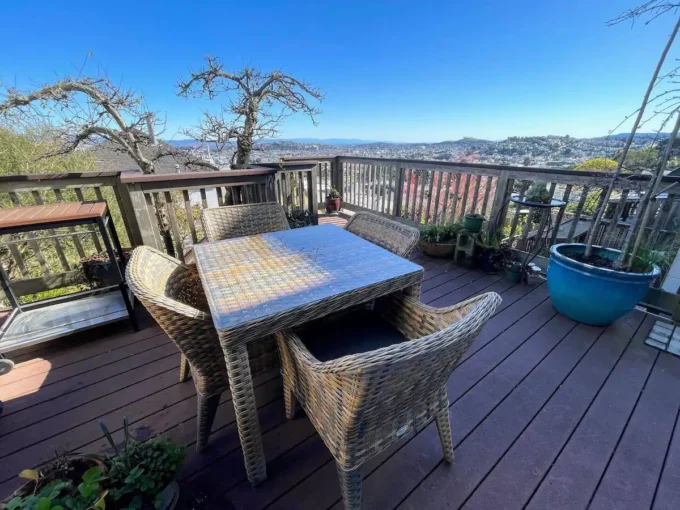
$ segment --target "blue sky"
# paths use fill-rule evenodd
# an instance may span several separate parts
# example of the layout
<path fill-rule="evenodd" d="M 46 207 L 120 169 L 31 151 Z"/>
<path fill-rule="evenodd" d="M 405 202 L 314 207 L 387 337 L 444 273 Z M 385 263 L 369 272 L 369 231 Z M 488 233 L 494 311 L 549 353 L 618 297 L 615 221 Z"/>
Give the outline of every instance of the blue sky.
<path fill-rule="evenodd" d="M 673 25 L 672 14 L 649 25 L 606 27 L 605 21 L 642 0 L 495 1 L 283 2 L 170 1 L 66 2 L 34 0 L 4 4 L 0 16 L 0 81 L 25 87 L 74 72 L 92 51 L 87 70 L 95 73 L 99 65 L 114 79 L 143 93 L 150 108 L 167 115 L 166 138 L 183 138 L 175 132 L 196 123 L 202 109 L 218 109 L 219 104 L 175 97 L 177 79 L 199 65 L 207 53 L 223 58 L 228 67 L 236 69 L 245 62 L 265 70 L 281 68 L 318 86 L 326 94 L 318 127 L 302 116 L 288 119 L 281 130 L 284 137 L 354 138 L 431 142 L 470 136 L 493 139 L 516 135 L 569 134 L 573 136 L 604 136 L 626 115 L 637 108 L 657 58 Z"/>

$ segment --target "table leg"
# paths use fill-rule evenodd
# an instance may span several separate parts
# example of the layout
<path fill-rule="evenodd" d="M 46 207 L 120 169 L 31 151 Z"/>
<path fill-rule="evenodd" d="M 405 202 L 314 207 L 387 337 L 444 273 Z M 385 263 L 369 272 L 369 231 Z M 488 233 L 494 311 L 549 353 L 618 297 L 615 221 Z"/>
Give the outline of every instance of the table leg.
<path fill-rule="evenodd" d="M 406 295 L 411 297 L 415 299 L 419 299 L 421 294 L 421 282 L 418 283 L 404 289 L 403 288 L 403 293 Z"/>
<path fill-rule="evenodd" d="M 130 322 L 134 331 L 139 331 L 139 327 L 137 323 L 132 305 L 125 282 L 122 268 L 122 249 L 119 253 L 121 258 L 120 262 L 115 253 L 107 230 L 107 226 L 104 218 L 98 218 L 97 223 L 110 261 L 117 270 L 119 278 L 119 288 L 128 313 Z M 108 221 L 113 233 L 115 231 L 112 219 L 109 216 Z M 120 249 L 120 243 L 116 242 L 119 249 Z"/>
<path fill-rule="evenodd" d="M 247 475 L 251 484 L 255 485 L 267 479 L 266 470 L 266 461 L 263 448 L 253 384 L 251 373 L 247 348 L 245 343 L 224 348 L 230 386 L 237 424 L 238 431 L 243 453 Z"/>

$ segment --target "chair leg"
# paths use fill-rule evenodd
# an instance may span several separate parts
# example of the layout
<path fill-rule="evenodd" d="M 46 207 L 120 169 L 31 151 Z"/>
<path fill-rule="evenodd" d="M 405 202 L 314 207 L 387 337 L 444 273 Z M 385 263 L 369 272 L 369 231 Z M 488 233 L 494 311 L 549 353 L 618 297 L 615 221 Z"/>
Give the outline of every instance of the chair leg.
<path fill-rule="evenodd" d="M 196 449 L 198 453 L 203 453 L 206 448 L 215 416 L 219 403 L 221 394 L 218 394 L 206 397 L 207 396 L 197 395 L 198 411 L 197 438 Z"/>
<path fill-rule="evenodd" d="M 345 510 L 360 510 L 361 506 L 362 486 L 362 475 L 361 468 L 358 468 L 351 471 L 346 471 L 338 464 L 336 464 L 339 478 L 342 496 Z"/>
<path fill-rule="evenodd" d="M 180 382 L 184 382 L 188 380 L 190 375 L 190 367 L 188 361 L 184 355 L 181 355 L 180 366 Z"/>
<path fill-rule="evenodd" d="M 283 384 L 284 400 L 286 419 L 292 420 L 296 413 L 296 399 L 294 391 L 294 387 L 288 376 L 284 375 L 283 378 Z"/>
<path fill-rule="evenodd" d="M 436 415 L 435 419 L 442 447 L 445 460 L 449 463 L 452 463 L 454 459 L 454 452 L 453 448 L 451 427 L 448 409 L 439 411 Z"/>

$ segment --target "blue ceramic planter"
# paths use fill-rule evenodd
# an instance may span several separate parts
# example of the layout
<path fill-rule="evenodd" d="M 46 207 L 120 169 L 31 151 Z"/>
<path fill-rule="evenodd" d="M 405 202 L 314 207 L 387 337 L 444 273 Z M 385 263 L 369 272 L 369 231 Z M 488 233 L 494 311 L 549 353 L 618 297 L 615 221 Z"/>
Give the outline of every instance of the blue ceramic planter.
<path fill-rule="evenodd" d="M 601 268 L 575 261 L 564 255 L 570 253 L 585 253 L 585 244 L 559 244 L 551 247 L 551 256 L 547 274 L 548 278 L 547 282 L 552 303 L 559 312 L 576 321 L 592 325 L 602 326 L 610 324 L 633 309 L 644 296 L 649 286 L 660 275 L 660 269 L 656 265 L 650 273 L 630 273 Z M 598 247 L 594 247 L 593 252 L 599 256 L 615 260 L 620 252 L 616 250 Z"/>

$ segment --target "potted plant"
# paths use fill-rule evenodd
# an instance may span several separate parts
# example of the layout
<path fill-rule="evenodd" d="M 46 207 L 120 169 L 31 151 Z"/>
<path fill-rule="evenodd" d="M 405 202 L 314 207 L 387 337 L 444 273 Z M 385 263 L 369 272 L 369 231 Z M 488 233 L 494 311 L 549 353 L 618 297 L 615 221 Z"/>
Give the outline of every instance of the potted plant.
<path fill-rule="evenodd" d="M 444 257 L 453 256 L 455 251 L 457 234 L 461 227 L 457 224 L 437 225 L 430 224 L 425 226 L 420 229 L 420 236 L 419 247 L 422 252 L 433 257 Z"/>
<path fill-rule="evenodd" d="M 506 261 L 511 259 L 511 250 L 508 244 L 500 241 L 497 237 L 488 232 L 483 232 L 478 235 L 475 241 L 480 249 L 478 255 L 481 269 L 487 273 L 495 273 L 501 271 L 506 265 Z"/>
<path fill-rule="evenodd" d="M 290 227 L 292 229 L 300 228 L 308 226 L 312 224 L 312 218 L 310 212 L 306 209 L 297 207 L 286 213 L 287 220 Z"/>
<path fill-rule="evenodd" d="M 161 435 L 145 441 L 138 441 L 130 436 L 126 418 L 124 424 L 124 440 L 121 448 L 116 444 L 106 426 L 102 422 L 100 426 L 115 455 L 107 457 L 110 496 L 115 504 L 114 508 L 154 508 L 158 510 L 173 510 L 179 498 L 179 488 L 176 478 L 184 460 L 184 448 Z"/>
<path fill-rule="evenodd" d="M 659 73 L 680 28 L 680 21 L 675 26 L 658 62 L 628 137 L 618 158 L 616 169 L 607 180 L 601 204 L 595 215 L 586 244 L 566 243 L 552 246 L 547 274 L 549 291 L 552 303 L 559 312 L 577 321 L 588 324 L 602 326 L 610 324 L 633 309 L 645 295 L 650 285 L 660 275 L 660 268 L 640 255 L 644 243 L 653 244 L 654 236 L 647 235 L 647 229 L 653 217 L 651 203 L 662 191 L 660 185 L 680 128 L 680 113 L 676 107 L 667 109 L 668 115 L 662 125 L 669 121 L 673 115 L 677 115 L 675 124 L 662 155 L 644 189 L 639 190 L 641 198 L 636 213 L 628 230 L 621 251 L 594 245 L 601 223 L 613 190 L 617 184 L 622 185 L 621 173 L 629 151 L 648 104 L 654 101 L 650 96 L 655 86 L 665 80 L 659 77 Z"/>
<path fill-rule="evenodd" d="M 109 490 L 104 488 L 103 483 L 106 479 L 106 468 L 103 463 L 95 459 L 82 456 L 63 456 L 39 470 L 27 469 L 19 473 L 19 477 L 29 480 L 15 492 L 11 497 L 0 506 L 9 510 L 52 510 L 69 509 L 76 510 L 105 509 Z"/>
<path fill-rule="evenodd" d="M 471 233 L 476 233 L 480 231 L 484 222 L 485 218 L 482 214 L 470 213 L 464 216 L 463 228 Z"/>
<path fill-rule="evenodd" d="M 176 478 L 184 459 L 184 447 L 160 436 L 142 442 L 130 437 L 127 419 L 124 419 L 124 437 L 122 445 L 117 445 L 105 425 L 101 424 L 104 434 L 112 448 L 113 455 L 107 456 L 80 454 L 62 457 L 38 470 L 24 470 L 18 476 L 29 480 L 0 506 L 9 510 L 114 510 L 132 509 L 141 510 L 173 510 L 180 496 Z"/>
<path fill-rule="evenodd" d="M 94 289 L 116 284 L 118 283 L 118 277 L 115 269 L 110 262 L 107 252 L 100 252 L 81 259 L 81 263 L 85 280 L 90 287 Z M 123 248 L 123 255 L 126 264 L 132 252 L 130 248 Z"/>
<path fill-rule="evenodd" d="M 521 262 L 515 261 L 510 261 L 505 265 L 505 270 L 506 278 L 513 283 L 517 283 L 521 282 L 523 274 L 523 266 Z"/>
<path fill-rule="evenodd" d="M 340 194 L 337 190 L 333 188 L 326 197 L 326 212 L 329 214 L 336 214 L 340 211 L 341 207 L 341 200 L 342 198 Z"/>

